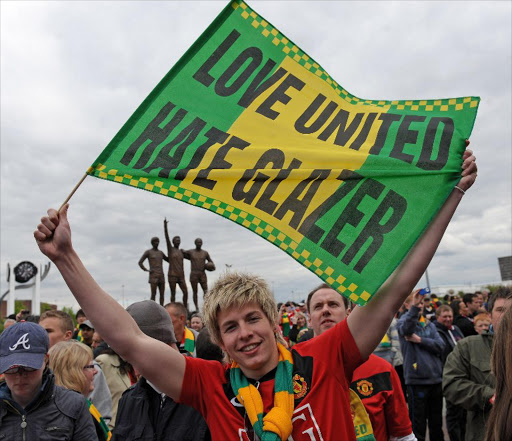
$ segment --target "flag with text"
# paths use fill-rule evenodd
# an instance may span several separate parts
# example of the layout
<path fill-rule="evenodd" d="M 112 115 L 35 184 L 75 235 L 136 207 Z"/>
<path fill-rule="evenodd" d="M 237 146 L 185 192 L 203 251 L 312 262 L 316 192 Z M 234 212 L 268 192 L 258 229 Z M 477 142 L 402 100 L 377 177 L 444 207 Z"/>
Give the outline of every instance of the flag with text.
<path fill-rule="evenodd" d="M 358 304 L 365 304 L 401 261 L 438 211 L 460 178 L 462 156 L 474 123 L 479 102 L 479 97 L 393 101 L 362 99 L 347 92 L 313 59 L 241 0 L 235 0 L 227 6 L 147 97 L 88 170 L 89 175 L 143 189 L 210 210 L 247 228 L 279 247 L 334 288 Z"/>

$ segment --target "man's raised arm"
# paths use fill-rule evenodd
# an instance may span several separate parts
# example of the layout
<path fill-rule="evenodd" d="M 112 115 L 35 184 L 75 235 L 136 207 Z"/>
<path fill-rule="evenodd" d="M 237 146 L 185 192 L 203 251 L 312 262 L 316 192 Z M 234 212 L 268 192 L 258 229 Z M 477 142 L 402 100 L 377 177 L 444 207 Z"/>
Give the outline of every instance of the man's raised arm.
<path fill-rule="evenodd" d="M 168 252 L 168 256 L 170 257 L 172 245 L 169 235 L 168 230 L 168 225 L 167 227 L 168 222 L 166 218 L 164 218 L 164 223 L 163 221 L 164 227 L 164 231 L 167 247 Z"/>
<path fill-rule="evenodd" d="M 434 255 L 448 225 L 456 209 L 464 194 L 473 184 L 476 178 L 477 170 L 474 156 L 472 150 L 465 150 L 463 158 L 461 180 L 453 190 L 436 216 L 404 260 L 377 292 L 370 302 L 365 307 L 356 307 L 346 320 L 363 358 L 368 357 L 379 343 L 387 330 L 396 312 L 413 289 L 425 271 Z"/>
<path fill-rule="evenodd" d="M 43 217 L 34 234 L 35 238 L 40 249 L 57 267 L 74 296 L 88 317 L 94 324 L 95 328 L 121 357 L 136 366 L 143 376 L 149 380 L 169 396 L 177 400 L 181 392 L 181 386 L 185 369 L 185 361 L 183 356 L 168 346 L 143 334 L 129 314 L 111 297 L 98 285 L 87 270 L 74 250 L 71 241 L 71 232 L 67 217 L 68 204 L 59 212 L 52 209 L 48 210 L 48 216 Z"/>

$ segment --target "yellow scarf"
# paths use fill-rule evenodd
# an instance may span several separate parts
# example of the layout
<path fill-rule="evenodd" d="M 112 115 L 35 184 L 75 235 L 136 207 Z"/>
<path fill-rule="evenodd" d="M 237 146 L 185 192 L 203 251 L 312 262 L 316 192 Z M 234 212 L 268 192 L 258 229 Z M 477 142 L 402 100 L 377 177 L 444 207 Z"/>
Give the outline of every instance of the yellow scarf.
<path fill-rule="evenodd" d="M 237 363 L 233 361 L 230 371 L 230 379 L 232 388 L 240 403 L 244 405 L 247 414 L 257 436 L 263 441 L 270 441 L 287 440 L 292 432 L 292 417 L 294 409 L 294 399 L 292 375 L 293 367 L 293 360 L 290 351 L 284 347 L 281 343 L 277 343 L 279 354 L 279 360 L 275 377 L 274 394 L 274 407 L 263 417 L 264 410 L 261 396 L 257 388 L 250 384 Z"/>

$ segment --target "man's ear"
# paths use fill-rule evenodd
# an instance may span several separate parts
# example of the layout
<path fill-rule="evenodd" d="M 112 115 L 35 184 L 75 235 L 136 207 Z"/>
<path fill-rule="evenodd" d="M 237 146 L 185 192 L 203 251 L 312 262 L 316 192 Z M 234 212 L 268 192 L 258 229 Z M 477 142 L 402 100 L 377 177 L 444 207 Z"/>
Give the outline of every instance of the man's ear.
<path fill-rule="evenodd" d="M 217 344 L 222 350 L 225 354 L 227 354 L 225 346 L 222 341 L 218 342 Z"/>
<path fill-rule="evenodd" d="M 351 309 L 350 307 L 346 309 L 346 313 L 347 317 L 349 316 L 352 311 L 352 307 Z"/>
<path fill-rule="evenodd" d="M 73 333 L 73 332 L 69 330 L 65 332 L 64 336 L 64 340 L 66 341 L 71 340 Z"/>

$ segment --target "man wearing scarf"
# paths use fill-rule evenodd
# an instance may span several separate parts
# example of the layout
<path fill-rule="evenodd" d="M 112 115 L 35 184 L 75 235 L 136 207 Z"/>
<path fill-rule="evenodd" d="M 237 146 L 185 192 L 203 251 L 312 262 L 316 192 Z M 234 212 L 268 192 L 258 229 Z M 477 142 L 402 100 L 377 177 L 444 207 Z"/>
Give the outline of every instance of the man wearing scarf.
<path fill-rule="evenodd" d="M 181 353 L 186 355 L 196 357 L 196 352 L 195 345 L 198 332 L 185 326 L 187 314 L 187 310 L 184 304 L 179 302 L 172 302 L 164 306 L 169 314 L 173 325 L 179 351 Z"/>
<path fill-rule="evenodd" d="M 385 334 L 395 313 L 421 277 L 434 254 L 447 226 L 464 194 L 476 178 L 475 158 L 469 150 L 464 153 L 462 178 L 432 222 L 400 265 L 364 308 L 355 308 L 348 318 L 313 340 L 295 345 L 290 351 L 282 345 L 277 334 L 277 306 L 268 286 L 258 277 L 229 273 L 219 279 L 205 299 L 204 316 L 213 341 L 218 344 L 233 362 L 225 367 L 219 362 L 186 357 L 144 334 L 125 310 L 95 282 L 74 250 L 71 241 L 71 231 L 67 218 L 68 204 L 60 211 L 50 210 L 38 226 L 34 236 L 42 252 L 54 262 L 74 296 L 109 344 L 120 356 L 129 361 L 158 389 L 175 400 L 193 406 L 202 413 L 210 429 L 213 441 L 230 440 L 248 440 L 247 419 L 254 432 L 254 437 L 264 441 L 287 440 L 291 435 L 294 441 L 310 441 L 314 439 L 351 441 L 356 439 L 349 403 L 349 386 L 354 369 L 366 360 Z"/>

